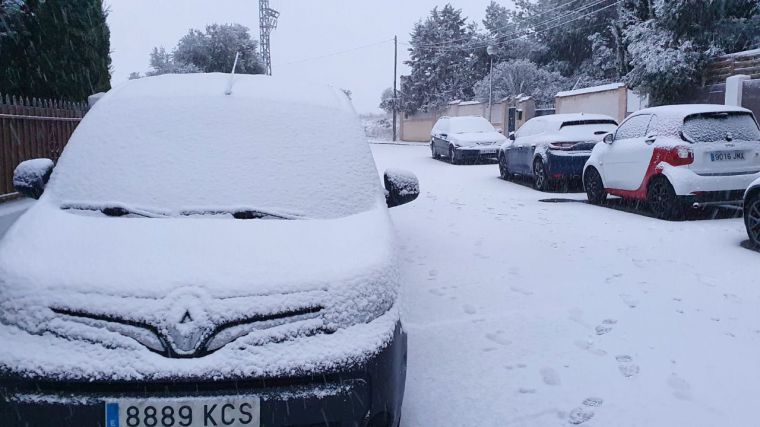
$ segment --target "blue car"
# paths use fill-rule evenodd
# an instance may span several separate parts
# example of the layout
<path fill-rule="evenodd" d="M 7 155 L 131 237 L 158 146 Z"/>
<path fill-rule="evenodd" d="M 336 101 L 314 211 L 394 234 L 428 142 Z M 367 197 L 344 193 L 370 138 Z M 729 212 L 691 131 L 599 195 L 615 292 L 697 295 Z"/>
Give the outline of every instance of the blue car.
<path fill-rule="evenodd" d="M 536 189 L 540 191 L 548 191 L 558 182 L 581 179 L 584 166 L 591 154 L 592 148 L 609 133 L 614 132 L 618 125 L 615 119 L 605 115 L 591 114 L 557 114 L 533 118 L 527 122 L 500 147 L 498 154 L 498 160 L 501 177 L 506 180 L 512 179 L 516 174 L 532 178 Z"/>

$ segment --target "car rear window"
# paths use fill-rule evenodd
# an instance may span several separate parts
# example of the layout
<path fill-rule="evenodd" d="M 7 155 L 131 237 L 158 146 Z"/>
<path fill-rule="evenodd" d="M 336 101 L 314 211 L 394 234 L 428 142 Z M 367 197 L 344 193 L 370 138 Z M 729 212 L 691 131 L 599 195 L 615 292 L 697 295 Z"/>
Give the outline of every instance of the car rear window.
<path fill-rule="evenodd" d="M 563 122 L 560 128 L 561 129 L 572 126 L 593 125 L 611 125 L 617 127 L 617 123 L 613 120 L 608 120 L 598 119 L 596 120 L 583 120 L 571 121 Z"/>
<path fill-rule="evenodd" d="M 752 115 L 748 113 L 738 112 L 720 112 L 716 113 L 707 113 L 690 116 L 685 119 L 683 130 L 684 134 L 691 140 L 695 142 L 708 142 L 732 140 L 755 141 L 760 141 L 760 130 Z"/>

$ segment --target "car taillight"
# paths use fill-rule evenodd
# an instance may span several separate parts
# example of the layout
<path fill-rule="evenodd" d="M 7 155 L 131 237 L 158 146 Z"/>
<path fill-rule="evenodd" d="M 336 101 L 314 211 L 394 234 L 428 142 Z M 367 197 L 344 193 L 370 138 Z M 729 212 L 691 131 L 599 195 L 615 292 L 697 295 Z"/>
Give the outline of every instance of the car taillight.
<path fill-rule="evenodd" d="M 677 146 L 675 147 L 655 149 L 655 157 L 656 163 L 665 162 L 673 166 L 680 166 L 689 165 L 694 162 L 694 152 L 690 147 L 682 146 Z"/>

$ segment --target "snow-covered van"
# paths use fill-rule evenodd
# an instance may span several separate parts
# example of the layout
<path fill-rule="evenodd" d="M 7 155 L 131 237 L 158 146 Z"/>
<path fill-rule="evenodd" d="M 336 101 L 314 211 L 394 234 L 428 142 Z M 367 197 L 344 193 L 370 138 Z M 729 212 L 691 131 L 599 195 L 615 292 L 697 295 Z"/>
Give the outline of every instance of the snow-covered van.
<path fill-rule="evenodd" d="M 751 111 L 743 108 L 720 105 L 671 105 L 640 110 L 626 119 L 615 132 L 605 136 L 604 144 L 597 144 L 584 168 L 584 184 L 590 203 L 602 203 L 608 194 L 647 202 L 657 217 L 670 219 L 683 218 L 685 208 L 730 203 L 741 204 L 745 190 L 755 179 L 760 178 L 760 129 Z"/>
<path fill-rule="evenodd" d="M 388 208 L 416 199 L 419 189 L 414 175 L 400 171 L 386 171 L 384 190 L 358 119 L 347 97 L 340 90 L 262 76 L 235 76 L 229 93 L 230 76 L 222 74 L 170 75 L 134 80 L 108 92 L 83 119 L 55 167 L 48 161 L 34 161 L 18 166 L 15 181 L 18 191 L 40 199 L 12 227 L 0 243 L 0 426 L 105 426 L 109 427 L 315 425 L 398 426 L 406 371 L 406 336 L 400 322 L 397 295 L 400 281 Z"/>

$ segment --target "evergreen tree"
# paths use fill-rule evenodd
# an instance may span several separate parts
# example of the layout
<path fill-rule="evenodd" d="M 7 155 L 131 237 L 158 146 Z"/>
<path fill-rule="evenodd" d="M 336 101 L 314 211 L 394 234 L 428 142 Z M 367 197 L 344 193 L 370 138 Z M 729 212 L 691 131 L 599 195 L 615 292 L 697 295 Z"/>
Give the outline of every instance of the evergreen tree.
<path fill-rule="evenodd" d="M 482 45 L 483 37 L 477 34 L 475 24 L 468 24 L 459 10 L 448 4 L 441 9 L 434 8 L 427 19 L 416 24 L 411 35 L 410 59 L 406 62 L 411 68 L 411 74 L 402 83 L 403 100 L 402 105 L 403 110 L 411 113 L 419 110 L 426 111 L 438 108 L 455 99 L 470 99 L 474 96 L 472 86 L 486 74 L 488 60 L 484 46 L 472 50 L 472 46 Z"/>
<path fill-rule="evenodd" d="M 741 51 L 757 45 L 760 40 L 760 7 L 757 0 L 640 0 L 626 2 L 624 15 L 627 19 L 623 42 L 629 55 L 630 71 L 624 79 L 630 86 L 649 95 L 653 105 L 677 102 L 692 87 L 699 83 L 703 70 L 711 58 L 722 53 Z"/>
<path fill-rule="evenodd" d="M 106 22 L 107 13 L 101 0 L 3 0 L 0 4 L 0 92 L 12 93 L 30 97 L 59 98 L 84 101 L 89 95 L 110 89 L 110 32 Z"/>

